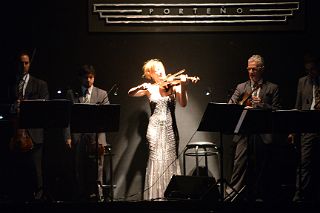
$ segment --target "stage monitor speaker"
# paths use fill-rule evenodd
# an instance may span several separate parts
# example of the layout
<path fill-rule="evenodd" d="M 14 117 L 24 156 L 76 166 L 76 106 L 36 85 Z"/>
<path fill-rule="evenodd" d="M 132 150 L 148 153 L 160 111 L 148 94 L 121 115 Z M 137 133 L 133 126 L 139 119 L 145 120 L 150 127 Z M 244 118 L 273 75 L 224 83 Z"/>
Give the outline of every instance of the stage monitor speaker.
<path fill-rule="evenodd" d="M 165 191 L 164 196 L 169 200 L 200 200 L 204 201 L 217 202 L 219 199 L 220 195 L 216 181 L 214 177 L 202 176 L 191 176 L 173 175 Z"/>

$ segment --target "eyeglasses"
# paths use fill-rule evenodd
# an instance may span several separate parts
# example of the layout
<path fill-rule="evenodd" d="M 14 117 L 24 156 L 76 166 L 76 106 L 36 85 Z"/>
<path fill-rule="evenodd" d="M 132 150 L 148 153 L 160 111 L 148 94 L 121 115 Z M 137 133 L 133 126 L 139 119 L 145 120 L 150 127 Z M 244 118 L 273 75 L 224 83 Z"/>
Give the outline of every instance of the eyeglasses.
<path fill-rule="evenodd" d="M 260 67 L 253 68 L 247 67 L 247 71 L 251 71 L 256 72 L 260 70 L 262 68 Z"/>

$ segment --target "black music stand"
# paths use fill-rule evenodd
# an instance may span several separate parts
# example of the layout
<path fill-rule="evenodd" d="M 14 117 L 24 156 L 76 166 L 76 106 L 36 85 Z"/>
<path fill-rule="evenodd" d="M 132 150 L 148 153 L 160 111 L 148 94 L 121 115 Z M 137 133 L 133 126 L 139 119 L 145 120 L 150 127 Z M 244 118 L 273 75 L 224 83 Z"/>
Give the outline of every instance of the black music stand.
<path fill-rule="evenodd" d="M 300 110 L 294 109 L 292 110 L 277 110 L 272 113 L 272 132 L 277 133 L 315 133 L 320 132 L 320 125 L 318 125 L 320 118 L 320 111 L 318 110 Z"/>
<path fill-rule="evenodd" d="M 63 99 L 59 100 L 52 100 L 36 99 L 34 100 L 24 100 L 20 102 L 18 120 L 19 128 L 27 129 L 44 128 L 66 128 L 69 124 L 71 108 L 71 102 L 67 100 Z M 51 196 L 48 190 L 44 186 L 44 192 L 45 196 Z"/>
<path fill-rule="evenodd" d="M 298 135 L 295 138 L 295 142 L 298 155 L 297 157 L 298 159 L 298 175 L 299 187 L 298 189 L 300 193 L 301 191 L 301 185 L 302 181 L 301 170 L 301 132 L 302 127 L 303 129 L 304 123 L 301 123 L 303 118 L 301 116 L 301 111 L 294 109 L 292 110 L 277 110 L 273 112 L 273 122 L 272 126 L 273 130 L 271 130 L 275 133 L 285 133 L 287 134 L 294 133 Z"/>
<path fill-rule="evenodd" d="M 273 132 L 278 133 L 295 133 L 298 135 L 295 138 L 298 151 L 298 163 L 299 169 L 298 167 L 299 174 L 298 172 L 299 177 L 298 182 L 299 180 L 299 185 L 298 189 L 301 195 L 302 190 L 301 186 L 302 181 L 301 166 L 301 133 L 316 133 L 320 132 L 320 127 L 318 123 L 320 119 L 320 111 L 316 110 L 300 110 L 294 109 L 292 110 L 278 110 L 273 113 Z"/>
<path fill-rule="evenodd" d="M 10 120 L 10 116 L 11 104 L 0 104 L 0 129 L 8 128 L 9 120 Z"/>
<path fill-rule="evenodd" d="M 318 110 L 300 110 L 299 122 L 300 132 L 303 133 L 316 133 L 320 132 L 320 127 L 319 123 L 320 117 L 320 111 Z"/>
<path fill-rule="evenodd" d="M 247 137 L 247 153 L 248 159 L 247 163 L 248 173 L 248 178 L 252 177 L 249 173 L 253 171 L 252 167 L 252 163 L 250 159 L 252 151 L 256 143 L 256 138 L 255 134 L 259 134 L 272 133 L 272 121 L 273 123 L 272 109 L 256 108 L 250 108 L 248 109 L 243 109 L 240 116 L 234 132 L 235 134 L 239 134 L 243 135 Z M 246 185 L 248 189 L 248 199 L 251 199 L 251 187 L 250 180 L 248 180 Z M 234 201 L 241 191 L 245 189 L 244 185 L 238 192 L 233 189 L 236 193 L 235 197 L 231 198 L 231 202 Z"/>
<path fill-rule="evenodd" d="M 19 120 L 19 127 L 22 128 L 65 128 L 68 126 L 70 119 L 71 105 L 71 101 L 62 99 L 60 100 L 25 100 L 21 101 L 20 105 Z"/>
<path fill-rule="evenodd" d="M 272 121 L 273 123 L 272 114 L 272 110 L 270 109 L 254 108 L 250 109 L 246 109 L 242 110 L 235 129 L 234 132 L 236 134 L 242 134 L 250 136 L 252 134 L 271 133 L 272 131 Z M 264 122 L 259 122 L 259 121 L 263 121 Z"/>
<path fill-rule="evenodd" d="M 220 179 L 216 183 L 220 183 L 220 187 L 221 199 L 223 202 L 224 198 L 224 185 L 226 184 L 232 188 L 224 177 L 223 166 L 223 151 L 224 153 L 223 144 L 223 134 L 233 134 L 235 130 L 237 124 L 242 111 L 244 107 L 236 104 L 219 103 L 209 102 L 203 115 L 197 131 L 219 132 L 220 136 L 220 145 L 219 149 L 220 155 Z"/>
<path fill-rule="evenodd" d="M 226 134 L 233 134 L 235 130 L 237 124 L 242 111 L 245 107 L 235 104 L 221 103 L 209 102 L 203 115 L 201 121 L 197 130 L 199 131 L 218 132 L 222 132 Z"/>
<path fill-rule="evenodd" d="M 260 133 L 266 133 L 272 131 L 272 111 L 263 109 L 244 109 L 244 106 L 234 104 L 220 103 L 216 103 L 210 102 L 207 106 L 206 110 L 203 116 L 200 124 L 197 131 L 202 131 L 219 132 L 220 134 L 220 180 L 216 181 L 220 183 L 220 189 L 222 200 L 224 200 L 224 184 L 228 184 L 228 185 L 236 194 L 240 194 L 234 188 L 230 186 L 223 176 L 223 134 L 244 134 L 249 138 L 251 134 Z M 264 122 L 258 125 L 257 124 L 256 120 L 263 120 Z"/>
<path fill-rule="evenodd" d="M 71 120 L 71 132 L 84 133 L 96 133 L 109 131 L 110 132 L 114 132 L 118 131 L 119 127 L 120 109 L 120 104 L 108 104 L 104 105 L 94 104 L 74 103 L 72 107 Z"/>
<path fill-rule="evenodd" d="M 301 123 L 302 118 L 301 117 L 301 111 L 297 110 L 277 110 L 272 113 L 272 132 L 275 133 L 301 133 L 301 128 L 304 128 L 304 123 Z"/>
<path fill-rule="evenodd" d="M 120 104 L 108 104 L 104 105 L 98 104 L 93 104 L 75 103 L 72 107 L 71 120 L 70 124 L 71 132 L 78 133 L 94 133 L 109 132 L 113 132 L 118 131 L 119 127 L 120 109 Z M 110 158 L 110 200 L 113 201 L 113 177 L 112 158 L 111 149 L 106 150 L 109 152 Z M 96 154 L 97 172 L 98 176 L 98 138 L 96 138 Z M 95 135 L 98 137 L 98 134 Z"/>

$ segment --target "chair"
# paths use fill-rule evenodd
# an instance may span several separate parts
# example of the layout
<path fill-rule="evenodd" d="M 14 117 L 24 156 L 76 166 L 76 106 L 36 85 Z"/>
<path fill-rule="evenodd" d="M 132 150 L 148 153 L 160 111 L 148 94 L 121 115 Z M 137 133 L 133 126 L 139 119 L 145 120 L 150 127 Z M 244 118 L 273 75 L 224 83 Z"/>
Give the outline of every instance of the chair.
<path fill-rule="evenodd" d="M 98 182 L 98 187 L 99 195 L 103 194 L 105 198 L 101 198 L 104 200 L 104 199 L 108 199 L 109 201 L 113 201 L 114 191 L 115 186 L 113 183 L 113 164 L 112 157 L 113 159 L 112 146 L 108 143 L 104 148 L 103 154 L 104 162 L 104 167 L 102 172 L 104 173 L 102 179 L 103 177 L 103 179 L 102 183 Z M 89 153 L 88 157 L 92 159 L 96 159 L 97 158 L 95 145 L 86 149 L 90 152 Z M 109 184 L 104 184 L 107 183 L 107 178 L 109 172 Z M 106 165 L 107 161 L 109 163 L 108 168 Z M 97 151 L 100 155 L 101 150 Z"/>
<path fill-rule="evenodd" d="M 196 158 L 196 175 L 198 176 L 200 175 L 199 170 L 199 158 L 200 156 L 204 156 L 205 160 L 205 166 L 207 175 L 209 176 L 208 164 L 208 160 L 207 157 L 215 155 L 218 156 L 218 160 L 220 158 L 218 150 L 216 144 L 212 142 L 200 141 L 196 141 L 198 142 L 191 142 L 187 144 L 185 149 L 183 153 L 183 172 L 185 176 L 186 174 L 186 156 L 191 156 Z"/>

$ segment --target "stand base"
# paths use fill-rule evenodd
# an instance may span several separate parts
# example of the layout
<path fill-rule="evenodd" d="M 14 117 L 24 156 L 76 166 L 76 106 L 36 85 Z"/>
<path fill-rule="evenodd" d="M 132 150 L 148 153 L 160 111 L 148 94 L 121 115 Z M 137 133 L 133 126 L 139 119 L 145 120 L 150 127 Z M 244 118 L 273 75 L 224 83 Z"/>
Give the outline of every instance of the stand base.
<path fill-rule="evenodd" d="M 237 200 L 238 198 L 246 188 L 246 186 L 243 186 L 239 191 L 229 186 L 228 190 L 229 189 L 232 191 L 230 192 L 226 192 L 227 195 L 225 196 L 224 201 L 227 202 L 233 202 Z"/>

